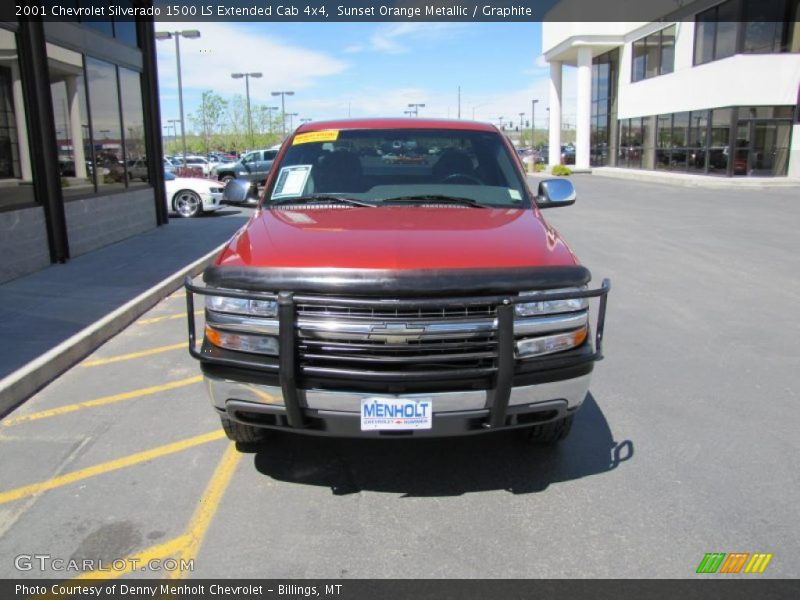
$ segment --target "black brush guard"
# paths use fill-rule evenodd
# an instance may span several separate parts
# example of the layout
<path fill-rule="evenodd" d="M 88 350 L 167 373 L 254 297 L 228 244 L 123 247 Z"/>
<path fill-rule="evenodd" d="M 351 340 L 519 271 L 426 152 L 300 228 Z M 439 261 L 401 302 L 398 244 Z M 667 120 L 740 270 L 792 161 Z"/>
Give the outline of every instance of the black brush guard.
<path fill-rule="evenodd" d="M 296 304 L 322 305 L 333 304 L 365 308 L 387 308 L 386 299 L 308 295 L 285 291 L 267 294 L 249 291 L 245 292 L 197 285 L 187 276 L 185 280 L 190 355 L 206 364 L 246 369 L 257 372 L 277 373 L 285 404 L 286 417 L 290 428 L 302 428 L 306 425 L 298 398 L 298 385 Z M 516 360 L 514 354 L 514 304 L 551 300 L 590 298 L 600 298 L 595 332 L 594 351 L 590 354 L 566 357 L 557 354 L 534 359 L 537 369 L 545 370 L 571 367 L 581 363 L 603 359 L 602 348 L 607 299 L 611 286 L 609 279 L 604 279 L 599 288 L 564 292 L 538 291 L 523 296 L 506 294 L 502 295 L 437 298 L 402 298 L 390 301 L 392 308 L 413 309 L 447 306 L 496 305 L 497 323 L 497 365 L 488 373 L 476 373 L 474 369 L 417 371 L 405 373 L 368 372 L 361 370 L 336 369 L 337 376 L 383 380 L 410 378 L 433 381 L 440 378 L 469 377 L 494 375 L 491 396 L 493 400 L 484 426 L 491 429 L 503 426 L 506 420 Z M 279 350 L 278 359 L 268 363 L 245 357 L 211 356 L 196 349 L 197 338 L 195 322 L 194 294 L 246 299 L 261 299 L 278 300 Z"/>

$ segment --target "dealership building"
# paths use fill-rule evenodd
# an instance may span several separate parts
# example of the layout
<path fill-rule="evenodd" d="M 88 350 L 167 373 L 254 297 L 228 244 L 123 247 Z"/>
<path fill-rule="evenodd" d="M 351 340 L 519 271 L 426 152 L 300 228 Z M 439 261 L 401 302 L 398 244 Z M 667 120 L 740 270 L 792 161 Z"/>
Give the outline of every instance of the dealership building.
<path fill-rule="evenodd" d="M 7 281 L 166 223 L 153 23 L 124 21 L 0 22 L 0 282 Z M 132 178 L 132 166 L 137 165 L 137 179 Z"/>
<path fill-rule="evenodd" d="M 550 66 L 549 157 L 561 157 L 560 135 L 564 108 L 562 98 L 562 70 L 567 65 L 576 67 L 576 168 L 604 166 L 729 177 L 800 177 L 800 14 L 800 0 L 690 0 L 681 7 L 672 0 L 647 4 L 662 9 L 648 16 L 649 22 L 573 22 L 586 0 L 563 0 L 547 14 L 542 30 L 542 50 Z"/>

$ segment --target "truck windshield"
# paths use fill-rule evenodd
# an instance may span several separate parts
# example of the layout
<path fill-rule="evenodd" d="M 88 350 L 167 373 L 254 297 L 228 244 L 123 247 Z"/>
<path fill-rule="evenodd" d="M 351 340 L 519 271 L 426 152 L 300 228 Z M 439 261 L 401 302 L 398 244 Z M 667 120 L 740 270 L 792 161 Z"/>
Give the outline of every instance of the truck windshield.
<path fill-rule="evenodd" d="M 279 165 L 271 188 L 266 195 L 270 203 L 284 204 L 320 196 L 342 196 L 377 205 L 446 204 L 479 207 L 521 207 L 530 205 L 525 184 L 499 133 L 450 129 L 425 130 L 405 129 L 363 129 L 359 130 L 328 130 L 297 134 Z M 449 198 L 461 199 L 461 203 L 447 203 Z"/>

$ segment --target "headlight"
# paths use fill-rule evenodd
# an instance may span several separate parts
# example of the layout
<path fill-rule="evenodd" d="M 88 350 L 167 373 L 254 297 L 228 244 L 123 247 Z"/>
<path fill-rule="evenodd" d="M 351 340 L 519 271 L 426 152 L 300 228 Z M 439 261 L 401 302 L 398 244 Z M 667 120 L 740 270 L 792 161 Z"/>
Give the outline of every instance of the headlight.
<path fill-rule="evenodd" d="M 571 332 L 526 339 L 521 339 L 516 342 L 517 349 L 517 353 L 520 358 L 526 358 L 551 354 L 580 346 L 586 339 L 588 330 L 585 326 L 580 329 Z"/>
<path fill-rule="evenodd" d="M 207 309 L 219 312 L 249 315 L 264 317 L 273 317 L 277 315 L 277 301 L 268 299 L 264 300 L 247 299 L 208 295 L 205 300 Z"/>
<path fill-rule="evenodd" d="M 519 317 L 528 317 L 549 314 L 579 311 L 588 308 L 588 298 L 570 298 L 572 299 L 550 300 L 515 304 L 515 314 Z M 582 291 L 584 288 L 564 288 L 566 289 L 548 290 L 548 291 L 561 293 L 562 292 Z M 528 295 L 539 293 L 540 292 L 519 292 L 521 297 Z"/>
<path fill-rule="evenodd" d="M 217 193 L 222 193 L 224 190 L 224 188 L 220 187 L 209 187 L 210 193 L 216 194 Z"/>
<path fill-rule="evenodd" d="M 221 348 L 243 352 L 271 355 L 278 355 L 278 341 L 276 337 L 235 333 L 220 331 L 206 325 L 205 331 L 206 337 L 209 342 Z"/>

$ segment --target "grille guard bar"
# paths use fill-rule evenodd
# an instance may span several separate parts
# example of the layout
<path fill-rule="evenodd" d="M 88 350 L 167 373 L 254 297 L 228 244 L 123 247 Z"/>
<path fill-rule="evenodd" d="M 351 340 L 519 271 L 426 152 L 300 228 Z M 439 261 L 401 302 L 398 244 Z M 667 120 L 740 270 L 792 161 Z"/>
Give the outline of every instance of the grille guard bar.
<path fill-rule="evenodd" d="M 223 289 L 194 284 L 188 275 L 185 279 L 189 344 L 189 352 L 195 358 L 206 363 L 277 373 L 284 398 L 287 420 L 290 427 L 301 428 L 305 426 L 302 410 L 298 398 L 298 386 L 296 311 L 297 303 L 322 305 L 331 303 L 364 308 L 393 308 L 414 309 L 445 305 L 462 306 L 491 304 L 496 306 L 497 322 L 497 367 L 495 371 L 488 417 L 484 424 L 485 428 L 497 428 L 505 424 L 516 361 L 514 355 L 514 304 L 580 298 L 599 298 L 593 354 L 577 359 L 566 359 L 556 354 L 535 359 L 537 366 L 546 369 L 570 366 L 576 363 L 601 360 L 607 299 L 611 286 L 610 279 L 604 279 L 599 288 L 564 292 L 538 291 L 522 296 L 508 294 L 438 298 L 403 298 L 387 300 L 371 298 L 341 298 L 333 296 L 313 296 L 285 291 L 267 294 L 258 292 Z M 270 299 L 278 301 L 279 351 L 277 364 L 268 364 L 245 358 L 239 359 L 206 355 L 197 350 L 194 294 L 205 296 L 211 295 L 243 299 Z M 425 374 L 430 379 L 454 375 L 452 371 L 432 371 Z M 408 377 L 420 377 L 421 372 L 408 373 Z M 363 377 L 366 373 L 357 374 Z"/>

